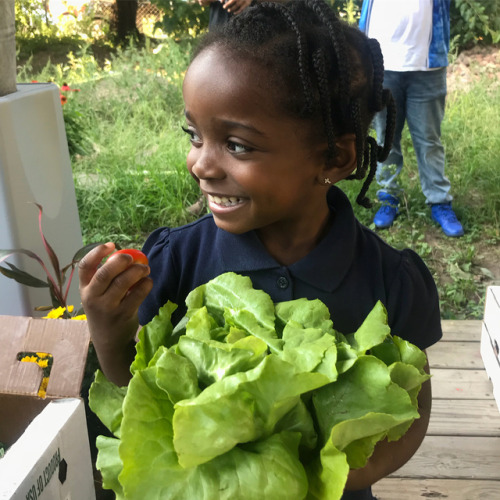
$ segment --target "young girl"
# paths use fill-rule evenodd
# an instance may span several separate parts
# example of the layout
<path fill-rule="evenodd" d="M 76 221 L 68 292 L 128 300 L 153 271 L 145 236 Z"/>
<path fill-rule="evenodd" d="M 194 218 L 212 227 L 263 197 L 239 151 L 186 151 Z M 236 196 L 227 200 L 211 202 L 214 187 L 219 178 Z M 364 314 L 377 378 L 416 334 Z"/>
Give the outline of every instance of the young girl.
<path fill-rule="evenodd" d="M 152 233 L 144 247 L 150 266 L 133 264 L 129 255 L 116 255 L 100 267 L 101 260 L 115 250 L 112 242 L 96 248 L 83 259 L 79 267 L 81 296 L 101 366 L 108 378 L 121 386 L 128 383 L 137 327 L 150 321 L 167 299 L 179 305 L 174 321 L 183 317 L 185 297 L 192 289 L 229 270 L 250 277 L 255 288 L 263 289 L 277 302 L 300 298 L 321 299 L 330 309 L 336 330 L 346 333 L 354 332 L 379 299 L 387 308 L 391 332 L 425 349 L 441 338 L 438 294 L 432 277 L 420 258 L 410 250 L 399 251 L 390 247 L 356 220 L 347 197 L 334 185 L 344 179 L 365 179 L 357 202 L 367 205 L 366 193 L 378 161 L 386 156 L 390 147 L 391 125 L 382 148 L 367 133 L 374 113 L 388 107 L 388 124 L 394 123 L 394 111 L 390 94 L 382 89 L 383 65 L 378 43 L 339 20 L 322 0 L 297 0 L 285 4 L 263 3 L 251 8 L 207 36 L 198 47 L 184 80 L 186 130 L 191 142 L 186 166 L 207 199 L 211 214 L 180 228 L 161 228 Z M 400 441 L 379 443 L 365 468 L 351 471 L 343 499 L 372 499 L 370 485 L 402 466 L 415 453 L 424 437 L 428 423 L 431 401 L 430 382 L 425 382 L 419 396 L 420 417 Z"/>

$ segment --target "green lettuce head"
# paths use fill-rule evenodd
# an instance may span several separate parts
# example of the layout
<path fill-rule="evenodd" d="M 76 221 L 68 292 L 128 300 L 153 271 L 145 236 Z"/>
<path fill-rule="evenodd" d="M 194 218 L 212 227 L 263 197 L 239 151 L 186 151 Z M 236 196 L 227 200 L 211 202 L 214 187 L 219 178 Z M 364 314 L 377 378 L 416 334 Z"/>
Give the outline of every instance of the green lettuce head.
<path fill-rule="evenodd" d="M 98 371 L 90 391 L 90 406 L 115 437 L 99 437 L 97 466 L 102 474 L 104 488 L 113 489 L 118 499 L 240 500 L 341 499 L 350 469 L 364 467 L 378 440 L 398 440 L 418 417 L 417 398 L 421 385 L 429 377 L 423 370 L 426 355 L 412 344 L 391 335 L 384 306 L 379 301 L 357 331 L 344 335 L 335 331 L 327 308 L 321 301 L 301 299 L 275 304 L 265 292 L 254 289 L 250 279 L 233 273 L 226 273 L 192 291 L 186 299 L 187 316 L 174 328 L 170 318 L 177 305 L 167 303 L 153 320 L 140 331 L 129 387 L 117 388 Z"/>

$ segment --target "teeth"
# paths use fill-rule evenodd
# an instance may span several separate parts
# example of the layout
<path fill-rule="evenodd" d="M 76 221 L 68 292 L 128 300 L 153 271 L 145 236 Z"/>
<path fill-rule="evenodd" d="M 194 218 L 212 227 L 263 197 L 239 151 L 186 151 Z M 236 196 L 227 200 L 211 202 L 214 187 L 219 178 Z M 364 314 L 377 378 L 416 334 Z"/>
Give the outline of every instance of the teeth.
<path fill-rule="evenodd" d="M 223 196 L 223 197 L 208 195 L 208 197 L 209 201 L 217 204 L 223 206 L 231 206 L 235 205 L 241 201 L 238 197 L 227 197 Z"/>

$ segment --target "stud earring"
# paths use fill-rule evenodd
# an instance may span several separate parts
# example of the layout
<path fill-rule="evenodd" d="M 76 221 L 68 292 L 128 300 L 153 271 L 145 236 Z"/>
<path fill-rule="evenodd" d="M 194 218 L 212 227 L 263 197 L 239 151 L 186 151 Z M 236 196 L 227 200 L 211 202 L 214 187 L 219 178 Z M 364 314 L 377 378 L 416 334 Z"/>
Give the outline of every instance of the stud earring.
<path fill-rule="evenodd" d="M 331 182 L 329 178 L 325 178 L 324 180 L 324 184 L 331 184 Z"/>

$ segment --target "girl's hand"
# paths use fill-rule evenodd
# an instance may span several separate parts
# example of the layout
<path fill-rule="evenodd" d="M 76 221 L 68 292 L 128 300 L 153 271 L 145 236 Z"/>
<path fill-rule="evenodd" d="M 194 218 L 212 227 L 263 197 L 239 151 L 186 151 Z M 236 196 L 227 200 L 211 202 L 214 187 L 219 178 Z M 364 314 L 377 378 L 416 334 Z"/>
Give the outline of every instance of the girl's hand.
<path fill-rule="evenodd" d="M 101 266 L 101 261 L 115 250 L 113 242 L 98 246 L 88 253 L 79 263 L 80 294 L 94 345 L 103 371 L 108 378 L 119 385 L 125 385 L 130 377 L 129 367 L 133 357 L 133 348 L 139 324 L 137 314 L 138 308 L 152 288 L 152 281 L 148 276 L 150 271 L 147 265 L 136 263 L 130 254 L 116 253 Z"/>

